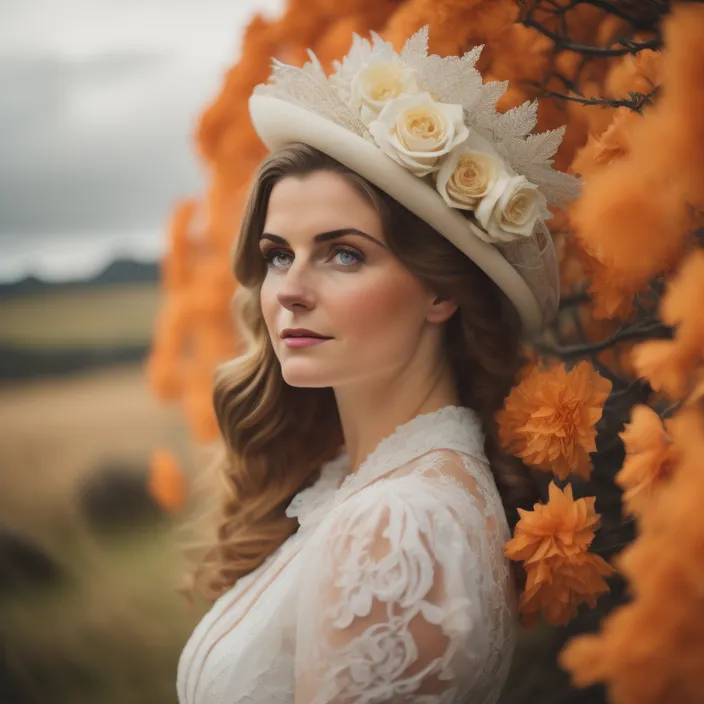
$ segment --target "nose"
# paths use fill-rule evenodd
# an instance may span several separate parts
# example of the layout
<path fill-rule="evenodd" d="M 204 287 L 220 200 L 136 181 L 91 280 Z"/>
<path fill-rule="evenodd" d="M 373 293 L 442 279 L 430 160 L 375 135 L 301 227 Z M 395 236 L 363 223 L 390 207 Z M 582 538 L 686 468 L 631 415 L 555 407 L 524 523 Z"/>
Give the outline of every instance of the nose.
<path fill-rule="evenodd" d="M 315 305 L 315 298 L 313 290 L 308 282 L 304 280 L 303 266 L 297 267 L 295 262 L 281 279 L 281 283 L 276 295 L 279 302 L 283 307 L 289 310 L 300 310 L 301 308 L 312 309 Z"/>

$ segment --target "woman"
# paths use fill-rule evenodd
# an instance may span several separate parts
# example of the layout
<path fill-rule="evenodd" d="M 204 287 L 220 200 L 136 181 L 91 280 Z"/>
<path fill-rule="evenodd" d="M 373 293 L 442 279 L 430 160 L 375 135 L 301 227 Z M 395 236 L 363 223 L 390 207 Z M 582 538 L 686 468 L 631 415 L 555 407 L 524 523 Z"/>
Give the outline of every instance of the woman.
<path fill-rule="evenodd" d="M 555 306 L 554 274 L 542 223 L 546 196 L 534 197 L 501 151 L 496 132 L 481 131 L 464 102 L 442 102 L 442 65 L 427 56 L 427 31 L 413 37 L 399 57 L 375 35 L 373 46 L 358 38 L 334 77 L 327 79 L 315 61 L 303 69 L 278 66 L 277 82 L 254 95 L 249 107 L 256 130 L 273 152 L 259 168 L 245 211 L 235 253 L 235 274 L 240 283 L 237 318 L 245 345 L 241 356 L 219 369 L 214 402 L 227 451 L 224 467 L 228 496 L 215 545 L 198 574 L 216 602 L 190 638 L 179 663 L 178 690 L 180 704 L 259 702 L 314 704 L 365 702 L 496 702 L 507 675 L 517 634 L 516 579 L 502 553 L 518 506 L 530 506 L 536 490 L 526 469 L 500 453 L 493 418 L 512 384 L 519 362 L 520 334 L 534 331 Z M 484 87 L 473 79 L 475 56 L 467 55 L 462 85 L 478 107 Z M 532 263 L 531 275 L 518 273 L 527 261 Z"/>

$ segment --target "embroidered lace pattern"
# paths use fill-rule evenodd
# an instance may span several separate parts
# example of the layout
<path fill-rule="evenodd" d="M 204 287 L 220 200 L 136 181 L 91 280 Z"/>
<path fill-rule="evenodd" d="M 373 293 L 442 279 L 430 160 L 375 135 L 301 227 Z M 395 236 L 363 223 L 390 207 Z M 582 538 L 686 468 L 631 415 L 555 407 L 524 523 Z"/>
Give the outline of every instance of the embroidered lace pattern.
<path fill-rule="evenodd" d="M 279 564 L 292 554 L 289 564 L 276 576 L 264 571 L 253 580 L 273 580 L 273 586 L 249 612 L 251 622 L 232 627 L 219 623 L 219 633 L 227 632 L 202 669 L 203 685 L 186 692 L 182 682 L 179 691 L 180 704 L 212 704 L 262 702 L 318 704 L 372 704 L 384 702 L 412 702 L 416 704 L 493 704 L 498 699 L 510 666 L 517 630 L 515 589 L 502 546 L 511 537 L 500 498 L 482 450 L 483 440 L 477 416 L 469 409 L 451 406 L 412 419 L 381 442 L 354 474 L 346 474 L 348 458 L 344 453 L 323 467 L 316 483 L 295 496 L 286 513 L 299 519 L 300 531 L 281 548 Z M 178 673 L 185 671 L 188 657 L 185 650 Z M 222 619 L 225 608 L 222 603 L 212 619 Z M 207 682 L 217 674 L 218 685 Z"/>

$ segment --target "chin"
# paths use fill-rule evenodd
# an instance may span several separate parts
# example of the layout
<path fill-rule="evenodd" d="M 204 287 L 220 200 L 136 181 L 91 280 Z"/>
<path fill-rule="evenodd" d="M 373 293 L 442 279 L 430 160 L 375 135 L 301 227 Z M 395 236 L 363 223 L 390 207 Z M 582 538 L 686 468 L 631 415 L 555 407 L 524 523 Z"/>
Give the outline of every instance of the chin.
<path fill-rule="evenodd" d="M 305 360 L 299 359 L 293 360 L 289 359 L 281 364 L 282 378 L 289 386 L 303 388 L 325 388 L 333 385 L 331 375 L 327 374 L 314 360 Z"/>

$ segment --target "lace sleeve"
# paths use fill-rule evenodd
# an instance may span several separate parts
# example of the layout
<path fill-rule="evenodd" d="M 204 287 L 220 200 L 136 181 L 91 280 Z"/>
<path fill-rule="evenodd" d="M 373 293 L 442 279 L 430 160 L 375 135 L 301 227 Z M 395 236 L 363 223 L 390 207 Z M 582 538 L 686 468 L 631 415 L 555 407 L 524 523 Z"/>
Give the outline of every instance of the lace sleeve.
<path fill-rule="evenodd" d="M 296 704 L 373 704 L 379 702 L 450 703 L 470 694 L 490 654 L 492 637 L 488 591 L 494 588 L 482 514 L 465 493 L 420 476 L 385 479 L 368 486 L 334 510 L 319 527 L 311 545 L 299 598 L 296 652 Z"/>

